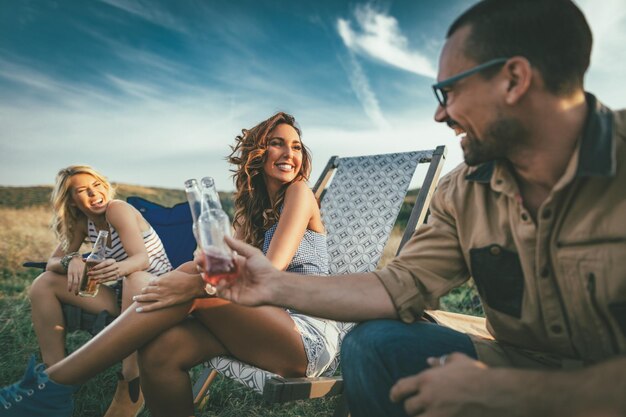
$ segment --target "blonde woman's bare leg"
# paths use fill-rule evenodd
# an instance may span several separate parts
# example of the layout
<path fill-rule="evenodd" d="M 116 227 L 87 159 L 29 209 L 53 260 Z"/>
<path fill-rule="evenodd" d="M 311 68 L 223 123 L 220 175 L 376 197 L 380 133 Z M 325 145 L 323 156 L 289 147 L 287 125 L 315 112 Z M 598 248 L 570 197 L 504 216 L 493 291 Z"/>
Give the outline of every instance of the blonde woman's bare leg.
<path fill-rule="evenodd" d="M 307 365 L 307 359 L 301 337 L 297 330 L 293 321 L 285 310 L 275 307 L 248 307 L 232 304 L 224 300 L 214 298 L 197 300 L 193 314 L 194 318 L 172 328 L 163 333 L 139 351 L 139 360 L 142 378 L 142 386 L 147 404 L 154 416 L 189 416 L 193 411 L 191 384 L 187 371 L 192 367 L 210 358 L 225 354 L 232 355 L 245 362 L 284 376 L 304 376 Z"/>
<path fill-rule="evenodd" d="M 134 351 L 122 361 L 122 368 L 112 400 L 104 416 L 105 417 L 124 417 L 137 415 L 144 405 L 144 399 L 140 389 L 139 368 L 137 362 L 137 352 Z M 122 312 L 128 309 L 133 303 L 133 296 L 140 293 L 142 288 L 144 288 L 152 277 L 152 275 L 143 271 L 139 271 L 128 275 L 124 278 L 121 297 Z"/>
<path fill-rule="evenodd" d="M 141 293 L 141 289 L 147 285 L 152 275 L 146 272 L 140 271 L 141 272 L 136 272 L 124 278 L 122 294 L 121 310 L 124 311 L 133 304 L 133 296 Z M 122 374 L 125 380 L 129 381 L 135 378 L 139 375 L 139 370 L 137 362 L 137 354 L 136 351 L 132 353 L 122 361 Z"/>
<path fill-rule="evenodd" d="M 62 309 L 62 303 L 74 305 L 88 312 L 96 314 L 105 309 L 114 315 L 119 315 L 119 308 L 116 302 L 114 291 L 105 287 L 101 288 L 95 297 L 81 297 L 67 290 L 67 276 L 51 272 L 43 272 L 33 283 L 29 291 L 29 296 L 31 303 L 32 320 L 44 363 L 50 366 L 65 358 L 65 339 L 66 329 Z"/>

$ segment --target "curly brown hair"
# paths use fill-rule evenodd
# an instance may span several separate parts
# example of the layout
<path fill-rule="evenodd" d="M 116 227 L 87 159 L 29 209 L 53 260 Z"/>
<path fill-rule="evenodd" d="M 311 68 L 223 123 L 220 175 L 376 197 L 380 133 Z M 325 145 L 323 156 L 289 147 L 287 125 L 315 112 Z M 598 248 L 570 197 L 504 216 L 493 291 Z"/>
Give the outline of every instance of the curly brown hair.
<path fill-rule="evenodd" d="M 246 242 L 259 248 L 263 245 L 265 231 L 278 221 L 280 214 L 279 210 L 283 203 L 286 189 L 292 182 L 308 180 L 311 168 L 311 158 L 308 150 L 302 143 L 302 162 L 301 169 L 293 180 L 282 187 L 277 194 L 275 201 L 271 201 L 265 184 L 263 167 L 266 159 L 266 152 L 268 145 L 268 139 L 270 132 L 280 124 L 286 124 L 293 127 L 300 137 L 302 132 L 297 125 L 294 117 L 284 112 L 279 112 L 250 129 L 242 129 L 242 134 L 237 136 L 235 145 L 231 146 L 232 152 L 226 160 L 237 167 L 232 170 L 236 189 L 234 200 L 235 209 L 233 223 L 238 230 L 240 237 Z"/>

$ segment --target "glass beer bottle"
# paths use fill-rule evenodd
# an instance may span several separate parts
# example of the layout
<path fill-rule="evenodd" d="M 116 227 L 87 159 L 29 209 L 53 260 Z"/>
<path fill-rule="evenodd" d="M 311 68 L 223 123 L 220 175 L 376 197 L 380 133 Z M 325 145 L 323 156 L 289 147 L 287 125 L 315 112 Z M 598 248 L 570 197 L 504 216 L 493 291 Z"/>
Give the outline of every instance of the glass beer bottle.
<path fill-rule="evenodd" d="M 231 230 L 230 221 L 227 214 L 223 211 L 215 185 L 213 178 L 209 177 L 205 177 L 201 179 L 202 199 L 202 211 L 198 221 L 198 227 L 199 245 L 205 257 L 205 270 L 203 274 L 204 281 L 214 286 L 218 284 L 222 279 L 231 282 L 237 277 L 237 269 L 233 253 L 229 246 L 224 242 L 224 236 L 231 236 Z"/>
<path fill-rule="evenodd" d="M 93 247 L 92 251 L 86 259 L 85 266 L 79 289 L 79 295 L 85 297 L 94 297 L 98 294 L 99 285 L 98 281 L 88 275 L 88 272 L 96 265 L 106 259 L 106 242 L 109 232 L 104 230 L 100 230 Z"/>
<path fill-rule="evenodd" d="M 197 227 L 198 220 L 201 214 L 202 208 L 202 195 L 198 183 L 196 179 L 190 179 L 184 182 L 185 190 L 189 206 L 193 221 L 193 233 L 197 243 L 200 244 L 200 241 L 198 235 Z"/>

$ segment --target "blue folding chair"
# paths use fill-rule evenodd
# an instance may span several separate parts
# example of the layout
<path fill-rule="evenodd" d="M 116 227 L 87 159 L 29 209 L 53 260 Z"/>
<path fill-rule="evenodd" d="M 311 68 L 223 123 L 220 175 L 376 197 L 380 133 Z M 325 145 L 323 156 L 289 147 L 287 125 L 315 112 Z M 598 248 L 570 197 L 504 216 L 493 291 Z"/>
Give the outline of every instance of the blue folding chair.
<path fill-rule="evenodd" d="M 166 253 L 173 267 L 176 268 L 180 265 L 193 259 L 193 253 L 196 248 L 196 242 L 193 234 L 192 227 L 193 221 L 188 203 L 184 202 L 169 208 L 136 196 L 127 197 L 127 202 L 133 206 L 142 213 L 143 217 L 151 224 L 161 239 Z"/>

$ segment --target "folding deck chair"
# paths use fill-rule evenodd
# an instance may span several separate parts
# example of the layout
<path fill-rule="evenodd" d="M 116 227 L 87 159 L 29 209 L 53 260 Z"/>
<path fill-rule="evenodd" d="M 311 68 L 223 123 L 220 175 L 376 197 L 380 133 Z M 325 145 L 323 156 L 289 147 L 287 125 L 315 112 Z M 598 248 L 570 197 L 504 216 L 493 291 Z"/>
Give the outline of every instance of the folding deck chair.
<path fill-rule="evenodd" d="M 196 243 L 192 230 L 193 219 L 187 202 L 183 202 L 170 207 L 165 207 L 136 196 L 127 197 L 127 202 L 138 209 L 155 230 L 161 239 L 166 253 L 174 268 L 185 262 L 193 259 L 193 253 L 196 247 Z M 111 315 L 105 310 L 97 314 L 92 314 L 84 311 L 78 307 L 72 305 L 64 304 L 63 309 L 67 333 L 77 330 L 85 330 L 94 335 L 98 333 L 116 317 Z M 28 267 L 36 267 L 45 269 L 46 262 L 27 262 L 22 265 Z"/>
<path fill-rule="evenodd" d="M 321 211 L 327 234 L 331 274 L 368 272 L 376 269 L 405 197 L 412 178 L 419 163 L 430 163 L 429 167 L 417 197 L 406 228 L 402 237 L 398 253 L 424 219 L 432 194 L 438 181 L 446 153 L 445 146 L 440 146 L 433 150 L 342 158 L 333 155 L 313 189 L 321 205 Z M 239 361 L 230 357 L 222 356 L 210 360 L 193 387 L 194 403 L 198 408 L 203 408 L 207 400 L 206 391 L 218 373 L 236 380 L 261 394 L 268 403 L 277 403 L 342 394 L 343 388 L 341 376 L 309 378 L 285 378 Z M 343 400 L 335 412 L 335 416 L 348 415 L 347 409 Z M 345 335 L 354 324 L 347 322 L 342 330 Z"/>

